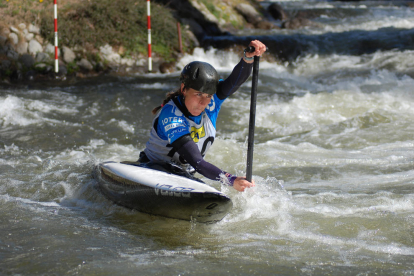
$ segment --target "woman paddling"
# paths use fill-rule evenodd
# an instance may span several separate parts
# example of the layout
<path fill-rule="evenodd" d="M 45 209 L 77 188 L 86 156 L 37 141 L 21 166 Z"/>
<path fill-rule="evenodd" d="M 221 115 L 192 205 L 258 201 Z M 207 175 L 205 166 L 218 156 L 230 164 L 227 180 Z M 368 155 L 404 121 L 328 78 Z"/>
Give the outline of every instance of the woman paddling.
<path fill-rule="evenodd" d="M 266 45 L 255 39 L 248 44 L 256 49 L 253 53 L 245 53 L 244 56 L 225 80 L 220 80 L 217 71 L 208 63 L 197 61 L 187 64 L 182 71 L 180 76 L 181 84 L 177 91 L 168 93 L 161 106 L 156 107 L 152 112 L 156 115 L 145 150 L 140 153 L 139 162 L 144 163 L 151 161 L 164 161 L 177 164 L 186 167 L 190 166 L 197 172 L 210 179 L 219 181 L 223 175 L 227 178 L 229 184 L 239 191 L 255 186 L 254 181 L 250 182 L 243 177 L 234 176 L 220 169 L 207 161 L 203 158 L 215 139 L 217 117 L 222 104 L 226 98 L 233 94 L 247 80 L 251 73 L 253 64 L 254 56 L 261 56 L 266 50 Z"/>

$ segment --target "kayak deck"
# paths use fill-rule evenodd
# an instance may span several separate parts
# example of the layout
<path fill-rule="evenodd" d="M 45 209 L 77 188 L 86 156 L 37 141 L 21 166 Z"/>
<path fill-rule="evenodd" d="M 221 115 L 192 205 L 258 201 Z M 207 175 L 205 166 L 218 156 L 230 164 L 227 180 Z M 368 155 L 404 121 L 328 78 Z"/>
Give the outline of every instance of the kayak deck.
<path fill-rule="evenodd" d="M 112 162 L 105 162 L 97 165 L 94 172 L 94 176 L 98 181 L 98 188 L 106 197 L 119 205 L 145 213 L 178 219 L 200 222 L 216 222 L 221 220 L 232 209 L 232 200 L 226 195 L 190 175 L 192 179 L 182 176 L 166 172 L 164 164 L 157 163 L 147 164 L 142 164 L 131 162 L 120 163 Z M 179 173 L 185 174 L 186 172 Z"/>

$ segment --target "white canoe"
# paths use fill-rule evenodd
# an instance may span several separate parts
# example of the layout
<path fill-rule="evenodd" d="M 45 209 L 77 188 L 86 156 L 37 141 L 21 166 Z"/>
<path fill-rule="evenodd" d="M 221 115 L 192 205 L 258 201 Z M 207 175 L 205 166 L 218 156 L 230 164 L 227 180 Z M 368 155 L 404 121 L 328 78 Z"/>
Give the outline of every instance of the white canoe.
<path fill-rule="evenodd" d="M 232 201 L 228 196 L 212 187 L 196 180 L 163 171 L 165 168 L 159 164 L 142 164 L 131 162 L 105 162 L 99 164 L 95 169 L 95 177 L 98 181 L 98 186 L 100 190 L 105 196 L 119 205 L 153 215 L 157 215 L 171 218 L 201 222 L 214 222 L 222 220 L 232 207 Z"/>

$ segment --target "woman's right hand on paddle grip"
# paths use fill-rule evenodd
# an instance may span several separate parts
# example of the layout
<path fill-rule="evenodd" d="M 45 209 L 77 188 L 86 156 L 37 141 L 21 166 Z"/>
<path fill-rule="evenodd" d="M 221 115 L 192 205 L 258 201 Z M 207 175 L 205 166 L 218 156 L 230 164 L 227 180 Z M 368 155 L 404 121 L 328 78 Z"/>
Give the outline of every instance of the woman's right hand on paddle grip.
<path fill-rule="evenodd" d="M 237 177 L 235 180 L 233 185 L 234 189 L 235 189 L 240 192 L 244 192 L 246 188 L 250 188 L 255 186 L 254 180 L 252 180 L 252 182 L 247 181 L 245 177 Z"/>

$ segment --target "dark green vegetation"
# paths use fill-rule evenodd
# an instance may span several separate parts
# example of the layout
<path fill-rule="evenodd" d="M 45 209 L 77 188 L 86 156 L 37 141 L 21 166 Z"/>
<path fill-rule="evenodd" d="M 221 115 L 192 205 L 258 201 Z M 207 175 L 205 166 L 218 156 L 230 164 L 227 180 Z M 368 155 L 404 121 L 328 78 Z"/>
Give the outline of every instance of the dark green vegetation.
<path fill-rule="evenodd" d="M 63 44 L 71 47 L 80 46 L 88 50 L 95 49 L 108 43 L 115 47 L 124 47 L 123 55 L 147 54 L 147 10 L 146 1 L 126 0 L 122 1 L 102 0 L 97 1 L 84 1 L 74 9 L 70 8 L 63 9 L 58 21 L 59 25 L 64 27 L 59 28 L 59 37 Z M 167 60 L 172 58 L 171 53 L 178 50 L 178 41 L 177 22 L 172 16 L 169 10 L 157 4 L 151 4 L 151 13 L 155 16 L 151 16 L 152 40 L 153 51 L 163 58 Z M 42 34 L 48 41 L 53 41 L 54 37 L 53 21 L 53 17 L 47 15 L 43 12 L 41 23 Z M 186 41 L 185 32 L 181 32 L 184 36 L 182 41 Z"/>
<path fill-rule="evenodd" d="M 58 19 L 59 45 L 64 45 L 73 48 L 79 46 L 92 53 L 101 46 L 108 44 L 116 48 L 124 48 L 120 52 L 122 56 L 147 55 L 147 5 L 145 0 L 125 0 L 121 1 L 105 0 L 95 0 L 87 1 L 69 0 L 67 1 L 58 1 Z M 42 36 L 50 43 L 54 44 L 54 18 L 53 1 L 45 1 L 25 0 L 2 2 L 0 10 L 5 17 L 1 25 L 25 23 L 31 23 L 40 26 Z M 178 42 L 177 21 L 172 15 L 169 9 L 151 1 L 152 50 L 156 55 L 167 61 L 175 60 L 173 53 L 178 52 Z M 181 30 L 184 51 L 193 47 L 186 32 Z"/>

